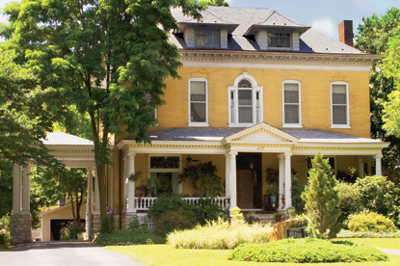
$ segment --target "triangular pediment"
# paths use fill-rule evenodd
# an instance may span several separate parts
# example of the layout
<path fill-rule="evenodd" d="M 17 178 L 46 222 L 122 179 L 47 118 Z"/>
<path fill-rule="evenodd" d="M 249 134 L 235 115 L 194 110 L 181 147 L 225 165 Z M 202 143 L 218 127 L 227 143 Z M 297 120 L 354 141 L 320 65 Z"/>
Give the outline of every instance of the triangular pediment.
<path fill-rule="evenodd" d="M 250 127 L 229 136 L 223 140 L 227 143 L 239 142 L 246 143 L 255 143 L 253 142 L 262 143 L 284 143 L 289 144 L 293 143 L 298 143 L 299 139 L 276 128 L 264 122 L 262 122 Z"/>

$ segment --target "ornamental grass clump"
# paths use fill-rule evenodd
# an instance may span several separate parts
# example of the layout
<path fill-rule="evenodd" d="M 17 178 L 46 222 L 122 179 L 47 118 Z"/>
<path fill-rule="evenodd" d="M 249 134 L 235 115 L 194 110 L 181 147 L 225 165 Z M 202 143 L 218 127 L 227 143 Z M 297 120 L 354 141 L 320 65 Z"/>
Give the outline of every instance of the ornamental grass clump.
<path fill-rule="evenodd" d="M 203 226 L 199 225 L 193 229 L 189 230 L 189 229 L 181 231 L 174 231 L 167 236 L 167 244 L 168 244 L 176 248 L 193 249 L 232 249 L 243 243 L 264 243 L 269 241 L 269 233 L 272 229 L 270 225 L 263 226 L 259 224 L 248 224 L 244 222 L 243 216 L 238 208 L 232 210 L 233 215 L 231 224 L 220 218 L 216 221 L 210 222 Z"/>
<path fill-rule="evenodd" d="M 235 249 L 229 259 L 233 260 L 244 261 L 269 262 L 292 263 L 313 263 L 336 262 L 348 263 L 353 262 L 364 262 L 387 261 L 388 257 L 385 253 L 372 247 L 354 244 L 352 241 L 330 241 L 308 238 L 303 239 L 286 239 L 274 242 L 263 244 L 245 244 L 241 245 Z"/>

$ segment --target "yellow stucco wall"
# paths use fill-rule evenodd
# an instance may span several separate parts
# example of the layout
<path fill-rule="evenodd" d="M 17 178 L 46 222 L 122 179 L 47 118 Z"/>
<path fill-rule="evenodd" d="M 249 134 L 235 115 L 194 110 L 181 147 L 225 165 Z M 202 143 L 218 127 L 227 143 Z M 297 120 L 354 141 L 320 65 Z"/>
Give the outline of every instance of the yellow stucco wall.
<path fill-rule="evenodd" d="M 228 86 L 232 86 L 236 77 L 246 72 L 255 78 L 259 86 L 263 86 L 264 121 L 277 128 L 282 128 L 282 81 L 287 80 L 296 80 L 301 82 L 301 108 L 303 129 L 318 129 L 343 134 L 362 137 L 369 137 L 369 99 L 368 72 L 334 71 L 294 70 L 250 69 L 222 68 L 196 68 L 184 67 L 179 70 L 179 74 L 183 79 L 174 79 L 170 78 L 166 80 L 167 89 L 163 98 L 168 103 L 158 108 L 159 125 L 150 129 L 152 131 L 157 131 L 172 127 L 188 127 L 188 79 L 193 78 L 206 78 L 208 82 L 208 99 L 209 123 L 210 127 L 228 127 L 229 120 L 228 105 Z M 330 83 L 336 81 L 348 82 L 349 86 L 350 125 L 352 129 L 331 129 Z"/>
<path fill-rule="evenodd" d="M 72 211 L 70 206 L 66 206 L 58 209 L 56 209 L 47 214 L 44 214 L 41 219 L 42 219 L 42 233 L 43 237 L 42 241 L 50 241 L 50 220 L 59 219 L 73 219 Z M 85 219 L 86 215 L 86 204 L 82 203 L 81 207 L 80 212 L 81 219 Z"/>

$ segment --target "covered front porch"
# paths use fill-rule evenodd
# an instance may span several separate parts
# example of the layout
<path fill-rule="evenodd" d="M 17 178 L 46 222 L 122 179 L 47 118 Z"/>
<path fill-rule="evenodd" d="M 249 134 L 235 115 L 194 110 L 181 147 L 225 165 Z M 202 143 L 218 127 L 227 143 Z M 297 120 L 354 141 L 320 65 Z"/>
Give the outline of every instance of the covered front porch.
<path fill-rule="evenodd" d="M 365 174 L 382 175 L 381 159 L 382 149 L 389 145 L 378 140 L 366 139 L 315 130 L 280 130 L 263 122 L 245 129 L 241 128 L 215 129 L 207 128 L 175 128 L 148 134 L 153 144 L 136 143 L 132 140 L 121 140 L 117 146 L 123 154 L 122 166 L 122 175 L 125 181 L 123 196 L 127 204 L 124 209 L 127 220 L 138 213 L 148 210 L 152 203 L 158 197 L 137 196 L 135 191 L 138 185 L 126 178 L 131 174 L 141 170 L 145 178 L 157 177 L 156 173 L 170 173 L 171 183 L 174 188 L 174 192 L 189 196 L 183 199 L 194 203 L 197 198 L 189 184 L 185 182 L 179 183 L 176 178 L 189 163 L 211 161 L 217 168 L 217 174 L 220 178 L 225 191 L 216 199 L 223 207 L 231 209 L 237 206 L 246 211 L 261 211 L 270 208 L 263 199 L 272 184 L 280 193 L 275 209 L 282 210 L 292 206 L 291 184 L 293 172 L 297 174 L 298 182 L 304 184 L 307 179 L 307 174 L 310 167 L 310 160 L 319 151 L 329 159 L 334 173 L 348 174 L 350 170 L 356 171 L 356 175 L 361 177 Z M 176 158 L 177 164 L 172 168 L 157 169 L 152 164 L 152 158 Z M 266 182 L 267 168 L 276 171 L 278 176 L 277 181 L 273 184 Z"/>

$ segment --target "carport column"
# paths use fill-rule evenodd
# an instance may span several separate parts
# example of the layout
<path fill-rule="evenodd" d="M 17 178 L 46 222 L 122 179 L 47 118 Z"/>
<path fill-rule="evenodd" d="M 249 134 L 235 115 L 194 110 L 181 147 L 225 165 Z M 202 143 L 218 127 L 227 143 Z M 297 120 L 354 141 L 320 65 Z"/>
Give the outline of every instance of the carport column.
<path fill-rule="evenodd" d="M 225 179 L 225 197 L 229 198 L 231 194 L 230 187 L 230 162 L 229 153 L 225 155 L 226 159 L 225 174 L 226 172 Z"/>
<path fill-rule="evenodd" d="M 284 176 L 285 166 L 285 159 L 284 154 L 280 154 L 278 155 L 279 161 L 279 198 L 279 204 L 278 202 L 279 209 L 283 209 L 284 208 L 282 200 L 285 194 L 284 187 L 284 183 L 285 174 Z"/>
<path fill-rule="evenodd" d="M 376 162 L 376 166 L 375 164 L 376 172 L 376 176 L 382 176 L 382 165 L 381 160 L 383 156 L 381 155 L 383 154 L 378 154 L 375 156 Z"/>
<path fill-rule="evenodd" d="M 130 181 L 128 178 L 130 175 L 135 173 L 134 164 L 134 157 L 136 154 L 132 152 L 128 152 L 128 174 L 126 178 L 127 178 L 128 188 L 128 206 L 126 216 L 126 228 L 127 228 L 130 222 L 136 214 L 135 203 L 135 183 L 134 181 Z"/>
<path fill-rule="evenodd" d="M 285 163 L 284 161 L 285 167 L 285 209 L 289 208 L 287 207 L 292 207 L 291 185 L 291 158 L 292 154 L 290 153 L 285 153 L 284 155 L 285 159 Z"/>
<path fill-rule="evenodd" d="M 93 175 L 92 177 L 93 168 L 88 166 L 87 171 L 88 175 L 87 186 L 88 191 L 87 192 L 86 212 L 86 226 L 87 238 L 88 240 L 92 240 L 93 236 L 92 215 L 92 207 L 93 199 L 92 201 L 93 185 Z"/>
<path fill-rule="evenodd" d="M 29 175 L 30 167 L 28 166 L 23 168 L 22 177 L 21 181 L 21 175 L 20 166 L 14 163 L 13 170 L 13 194 L 13 208 L 10 219 L 11 225 L 10 224 L 11 242 L 13 244 L 18 244 L 32 242 L 31 219 L 30 208 L 30 184 Z M 22 185 L 22 210 L 20 209 L 21 203 L 21 183 Z"/>
<path fill-rule="evenodd" d="M 235 151 L 231 151 L 230 153 L 229 151 L 230 161 L 230 210 L 231 210 L 236 207 L 237 207 L 237 186 L 236 165 L 236 155 L 239 153 Z"/>
<path fill-rule="evenodd" d="M 360 158 L 358 160 L 358 176 L 359 178 L 363 178 L 364 176 L 364 167 L 363 160 L 364 159 Z"/>

